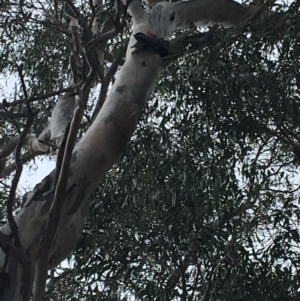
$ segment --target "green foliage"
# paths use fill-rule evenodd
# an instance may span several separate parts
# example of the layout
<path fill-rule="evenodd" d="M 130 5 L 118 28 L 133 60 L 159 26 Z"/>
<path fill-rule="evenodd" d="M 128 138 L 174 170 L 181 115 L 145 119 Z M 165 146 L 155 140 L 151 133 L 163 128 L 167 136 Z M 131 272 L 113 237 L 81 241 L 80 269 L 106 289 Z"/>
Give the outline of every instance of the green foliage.
<path fill-rule="evenodd" d="M 262 25 L 255 31 L 233 38 L 224 31 L 217 32 L 213 46 L 203 49 L 200 54 L 188 54 L 169 67 L 163 74 L 129 147 L 128 153 L 108 176 L 95 194 L 93 209 L 82 240 L 73 258 L 76 272 L 81 275 L 73 285 L 87 281 L 91 287 L 101 283 L 105 288 L 100 294 L 92 293 L 100 300 L 116 291 L 135 296 L 139 300 L 299 300 L 299 220 L 298 165 L 294 161 L 293 145 L 298 143 L 299 120 L 299 52 L 298 33 L 299 15 L 298 8 L 293 6 L 278 19 L 285 21 Z M 86 298 L 92 295 L 85 291 Z"/>
<path fill-rule="evenodd" d="M 225 30 L 216 31 L 213 44 L 197 53 L 188 53 L 164 71 L 141 119 L 137 130 L 122 159 L 110 172 L 94 194 L 91 214 L 77 249 L 70 259 L 71 273 L 67 273 L 48 294 L 49 300 L 114 300 L 120 296 L 122 300 L 167 300 L 294 301 L 299 300 L 300 271 L 299 242 L 299 160 L 295 155 L 299 142 L 299 89 L 300 85 L 299 50 L 300 15 L 298 6 L 294 4 L 286 11 L 278 14 L 276 20 L 266 20 L 249 32 L 233 37 Z M 26 43 L 20 45 L 24 67 L 29 77 L 40 83 L 42 91 L 54 89 L 67 79 L 67 65 L 68 42 L 61 34 L 51 29 L 37 26 L 31 35 L 22 30 Z M 126 29 L 124 35 L 115 43 L 110 43 L 110 51 L 113 56 L 122 48 L 122 43 L 128 37 Z M 1 70 L 13 70 L 10 64 L 1 59 Z M 44 104 L 36 104 L 43 114 L 47 114 Z M 8 46 L 21 40 L 6 42 Z M 8 56 L 4 50 L 2 58 Z"/>

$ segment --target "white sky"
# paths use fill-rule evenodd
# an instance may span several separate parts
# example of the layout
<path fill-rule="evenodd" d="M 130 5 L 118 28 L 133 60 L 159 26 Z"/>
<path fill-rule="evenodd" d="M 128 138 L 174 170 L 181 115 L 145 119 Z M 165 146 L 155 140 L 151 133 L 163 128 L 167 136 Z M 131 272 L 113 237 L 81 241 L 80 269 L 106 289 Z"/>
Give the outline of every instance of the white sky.
<path fill-rule="evenodd" d="M 42 162 L 40 159 L 36 159 L 36 165 L 35 163 L 36 168 L 29 169 L 29 166 L 24 166 L 23 168 L 23 172 L 19 184 L 21 189 L 24 188 L 28 189 L 29 187 L 32 188 L 47 176 L 55 167 L 55 162 L 52 160 L 48 160 L 48 158 L 45 158 Z"/>

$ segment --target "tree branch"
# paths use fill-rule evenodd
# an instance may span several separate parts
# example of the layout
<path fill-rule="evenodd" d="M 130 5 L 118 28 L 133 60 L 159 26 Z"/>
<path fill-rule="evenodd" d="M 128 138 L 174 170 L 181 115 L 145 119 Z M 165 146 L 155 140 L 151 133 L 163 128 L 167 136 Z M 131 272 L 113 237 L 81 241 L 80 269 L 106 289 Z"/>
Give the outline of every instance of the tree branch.
<path fill-rule="evenodd" d="M 101 86 L 101 90 L 99 95 L 98 100 L 93 113 L 92 117 L 92 121 L 95 119 L 100 110 L 103 105 L 106 98 L 109 85 L 110 84 L 113 77 L 116 72 L 119 65 L 123 58 L 120 56 L 118 56 L 114 61 L 111 66 L 104 79 Z"/>
<path fill-rule="evenodd" d="M 22 260 L 21 266 L 23 270 L 22 273 L 23 274 L 22 278 L 23 286 L 22 297 L 22 301 L 30 300 L 32 280 L 31 267 L 30 259 L 28 257 L 22 245 L 19 234 L 18 226 L 13 216 L 13 208 L 15 195 L 18 184 L 22 171 L 23 167 L 22 166 L 22 162 L 20 158 L 22 145 L 23 144 L 30 129 L 33 123 L 34 118 L 33 114 L 27 121 L 25 128 L 20 137 L 18 143 L 16 147 L 15 155 L 16 173 L 12 181 L 11 188 L 8 199 L 7 204 L 7 211 L 9 226 L 11 230 L 15 243 L 16 248 L 22 253 L 22 259 L 27 258 L 26 262 Z"/>
<path fill-rule="evenodd" d="M 1 105 L 0 103 L 0 109 L 6 107 L 10 107 L 15 106 L 20 104 L 29 103 L 35 101 L 44 99 L 61 94 L 65 92 L 68 92 L 73 90 L 81 86 L 82 85 L 82 81 L 79 82 L 75 84 L 73 84 L 68 87 L 57 91 L 44 94 L 36 95 L 31 96 L 31 97 L 19 99 L 20 100 L 16 100 L 13 102 L 9 103 L 4 100 L 3 101 Z"/>

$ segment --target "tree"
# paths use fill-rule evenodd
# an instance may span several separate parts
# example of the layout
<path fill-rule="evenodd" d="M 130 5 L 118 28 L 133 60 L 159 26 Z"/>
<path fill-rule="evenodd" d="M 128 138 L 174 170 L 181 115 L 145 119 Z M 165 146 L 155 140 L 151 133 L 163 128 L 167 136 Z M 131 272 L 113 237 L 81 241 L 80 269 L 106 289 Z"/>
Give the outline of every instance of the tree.
<path fill-rule="evenodd" d="M 51 2 L 5 1 L 1 4 L 2 49 L 1 74 L 18 73 L 20 86 L 1 103 L 2 150 L 0 154 L 1 174 L 4 178 L 15 172 L 9 188 L 5 179 L 1 196 L 5 223 L 1 228 L 0 292 L 1 300 L 28 300 L 57 299 L 61 295 L 65 300 L 80 299 L 95 300 L 118 299 L 129 293 L 141 300 L 299 300 L 299 274 L 298 233 L 299 215 L 297 175 L 299 155 L 298 121 L 299 103 L 299 7 L 296 1 L 288 7 L 270 2 L 250 6 L 226 0 L 148 3 L 149 11 L 138 1 L 107 3 L 99 1 L 64 1 Z M 23 165 L 39 155 L 45 156 L 50 152 L 57 161 L 56 168 L 31 191 L 21 198 L 16 191 Z M 68 256 L 75 269 L 57 268 Z M 211 26 L 207 32 L 196 31 L 198 26 Z M 58 100 L 55 105 L 48 100 L 52 97 Z M 223 24 L 222 28 L 215 28 L 213 24 Z M 135 48 L 138 36 L 141 43 Z"/>

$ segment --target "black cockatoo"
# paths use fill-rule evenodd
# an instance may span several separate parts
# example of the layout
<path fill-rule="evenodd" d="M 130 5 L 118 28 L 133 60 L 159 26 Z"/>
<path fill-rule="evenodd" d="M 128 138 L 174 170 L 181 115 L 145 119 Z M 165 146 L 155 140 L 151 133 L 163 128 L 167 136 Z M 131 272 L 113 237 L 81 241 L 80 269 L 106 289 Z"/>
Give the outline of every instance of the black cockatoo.
<path fill-rule="evenodd" d="M 139 32 L 134 35 L 134 36 L 137 41 L 131 48 L 137 48 L 131 53 L 133 54 L 138 53 L 142 51 L 145 51 L 152 55 L 153 54 L 158 54 L 161 58 L 166 57 L 169 53 L 170 45 L 169 41 L 166 41 L 161 38 L 157 38 L 156 35 L 153 34 L 149 32 L 146 34 Z"/>

